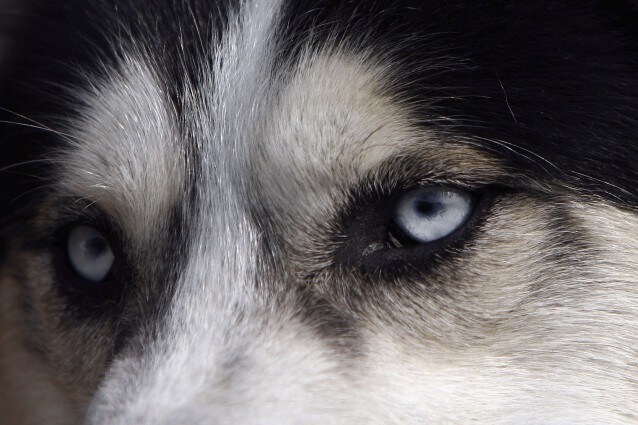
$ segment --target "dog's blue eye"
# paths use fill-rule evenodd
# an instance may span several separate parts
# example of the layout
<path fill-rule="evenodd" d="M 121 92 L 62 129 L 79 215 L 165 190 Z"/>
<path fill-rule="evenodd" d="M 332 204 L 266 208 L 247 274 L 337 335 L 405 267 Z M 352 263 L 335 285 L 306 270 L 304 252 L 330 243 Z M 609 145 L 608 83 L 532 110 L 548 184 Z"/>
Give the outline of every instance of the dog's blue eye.
<path fill-rule="evenodd" d="M 82 225 L 74 228 L 70 231 L 67 241 L 67 252 L 70 263 L 74 270 L 82 277 L 87 280 L 94 282 L 100 282 L 105 279 L 111 269 L 114 262 L 114 255 L 108 242 L 101 232 L 92 227 Z"/>
<path fill-rule="evenodd" d="M 427 187 L 408 192 L 398 202 L 395 209 L 393 218 L 395 223 L 404 235 L 411 240 L 418 243 L 429 243 L 448 236 L 463 225 L 471 215 L 473 207 L 473 195 L 469 192 L 450 188 L 432 187 Z"/>

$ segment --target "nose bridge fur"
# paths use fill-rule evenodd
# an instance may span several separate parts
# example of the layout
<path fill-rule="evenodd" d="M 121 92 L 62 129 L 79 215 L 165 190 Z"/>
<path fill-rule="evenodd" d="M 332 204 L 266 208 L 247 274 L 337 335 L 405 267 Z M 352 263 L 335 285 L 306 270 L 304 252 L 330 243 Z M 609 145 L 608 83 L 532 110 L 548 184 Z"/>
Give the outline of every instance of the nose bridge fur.
<path fill-rule="evenodd" d="M 182 283 L 186 298 L 197 292 L 206 305 L 216 304 L 223 309 L 230 305 L 241 303 L 240 298 L 253 292 L 259 233 L 251 216 L 251 183 L 254 179 L 251 153 L 260 141 L 260 120 L 270 101 L 271 83 L 269 73 L 272 60 L 272 30 L 279 8 L 279 1 L 254 0 L 243 5 L 239 14 L 230 17 L 230 23 L 226 31 L 211 49 L 213 60 L 209 68 L 204 67 L 199 85 L 185 90 L 184 119 L 196 146 L 198 174 L 194 183 L 196 196 L 193 227 L 192 256 Z"/>
<path fill-rule="evenodd" d="M 131 346 L 139 347 L 137 355 L 126 354 L 115 361 L 88 414 L 88 424 L 164 423 L 197 423 L 198 411 L 206 411 L 209 419 L 214 414 L 226 417 L 220 413 L 232 393 L 242 394 L 245 390 L 248 370 L 267 365 L 268 338 L 263 335 L 282 332 L 269 326 L 263 321 L 278 320 L 271 314 L 262 314 L 267 308 L 265 300 L 255 289 L 256 276 L 260 274 L 255 260 L 258 247 L 257 233 L 244 212 L 227 200 L 215 204 L 217 208 L 198 222 L 189 259 L 179 280 L 175 296 L 160 326 L 153 325 L 153 335 L 138 334 L 139 341 L 132 341 Z M 214 192 L 218 198 L 230 197 L 219 189 Z M 184 413 L 189 421 L 183 422 L 178 418 Z"/>
<path fill-rule="evenodd" d="M 89 416 L 91 423 L 99 423 L 108 417 L 117 417 L 113 423 L 127 423 L 145 418 L 141 423 L 158 423 L 191 408 L 220 405 L 214 398 L 227 399 L 221 393 L 226 389 L 243 386 L 245 370 L 269 349 L 267 341 L 256 342 L 261 333 L 282 333 L 281 329 L 263 331 L 267 326 L 256 311 L 268 309 L 264 295 L 256 290 L 256 279 L 268 279 L 258 267 L 260 236 L 249 207 L 251 172 L 250 155 L 259 139 L 260 118 L 269 101 L 269 74 L 272 25 L 277 13 L 279 2 L 257 0 L 244 4 L 239 15 L 231 17 L 227 32 L 214 42 L 212 65 L 202 70 L 198 87 L 186 88 L 183 103 L 183 120 L 194 146 L 197 175 L 194 184 L 195 197 L 191 228 L 190 255 L 179 282 L 163 326 L 158 328 L 158 336 L 145 348 L 140 361 L 125 359 L 115 364 L 101 391 L 95 398 Z M 158 405 L 158 399 L 166 406 L 165 412 L 150 416 L 148 409 Z M 113 391 L 124 386 L 131 399 L 121 400 Z M 124 405 L 115 416 L 111 408 L 116 399 Z M 137 381 L 124 376 L 149 376 Z"/>
<path fill-rule="evenodd" d="M 221 207 L 211 220 L 202 220 L 193 252 L 181 278 L 174 301 L 155 337 L 146 339 L 138 356 L 126 355 L 115 361 L 89 411 L 87 424 L 125 425 L 130 423 L 149 424 L 202 424 L 321 423 L 312 419 L 315 400 L 319 397 L 335 411 L 349 412 L 345 416 L 362 414 L 353 406 L 355 390 L 344 372 L 342 361 L 333 355 L 331 347 L 322 339 L 317 337 L 299 315 L 298 306 L 292 302 L 278 302 L 278 292 L 287 287 L 260 265 L 258 252 L 261 247 L 257 233 L 244 214 L 233 214 Z"/>

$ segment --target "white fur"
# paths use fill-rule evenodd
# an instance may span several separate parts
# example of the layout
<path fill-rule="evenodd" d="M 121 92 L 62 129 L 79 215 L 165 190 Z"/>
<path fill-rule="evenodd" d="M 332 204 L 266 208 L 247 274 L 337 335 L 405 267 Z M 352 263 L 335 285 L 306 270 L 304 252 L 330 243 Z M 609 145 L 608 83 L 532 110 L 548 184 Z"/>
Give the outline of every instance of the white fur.
<path fill-rule="evenodd" d="M 141 53 L 134 54 L 126 57 L 117 69 L 104 81 L 91 85 L 91 91 L 73 95 L 77 100 L 81 121 L 69 123 L 65 132 L 70 142 L 66 151 L 58 161 L 63 165 L 60 170 L 59 191 L 64 195 L 83 198 L 89 202 L 95 202 L 107 213 L 125 225 L 127 235 L 141 242 L 152 236 L 168 209 L 182 198 L 186 172 L 185 155 L 177 129 L 177 118 L 174 111 L 169 108 L 151 64 L 133 56 Z"/>

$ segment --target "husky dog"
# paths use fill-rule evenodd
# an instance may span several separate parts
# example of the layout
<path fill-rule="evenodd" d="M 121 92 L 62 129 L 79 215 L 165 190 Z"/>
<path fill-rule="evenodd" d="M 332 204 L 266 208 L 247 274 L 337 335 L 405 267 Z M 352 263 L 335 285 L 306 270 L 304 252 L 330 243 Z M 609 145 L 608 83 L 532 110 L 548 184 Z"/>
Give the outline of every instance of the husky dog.
<path fill-rule="evenodd" d="M 597 1 L 253 0 L 43 0 L 3 7 L 0 73 L 0 424 L 192 424 L 607 424 L 638 423 L 638 17 L 635 2 Z"/>

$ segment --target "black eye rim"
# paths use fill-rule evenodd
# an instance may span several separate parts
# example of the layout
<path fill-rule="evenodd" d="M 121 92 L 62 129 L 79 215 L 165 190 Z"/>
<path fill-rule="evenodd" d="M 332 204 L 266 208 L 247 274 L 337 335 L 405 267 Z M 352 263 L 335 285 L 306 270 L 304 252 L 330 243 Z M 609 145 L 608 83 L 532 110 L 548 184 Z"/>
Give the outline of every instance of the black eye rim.
<path fill-rule="evenodd" d="M 495 202 L 500 196 L 512 190 L 499 185 L 488 185 L 474 186 L 448 182 L 431 181 L 401 186 L 397 185 L 393 190 L 386 191 L 375 189 L 355 193 L 346 207 L 340 213 L 340 223 L 339 232 L 334 241 L 336 248 L 334 252 L 336 266 L 342 273 L 349 274 L 353 272 L 369 279 L 388 281 L 405 278 L 423 279 L 438 265 L 467 248 L 483 224 Z M 414 242 L 400 235 L 392 218 L 394 208 L 398 201 L 408 193 L 426 187 L 449 189 L 471 193 L 473 209 L 466 221 L 449 235 L 428 243 Z"/>

